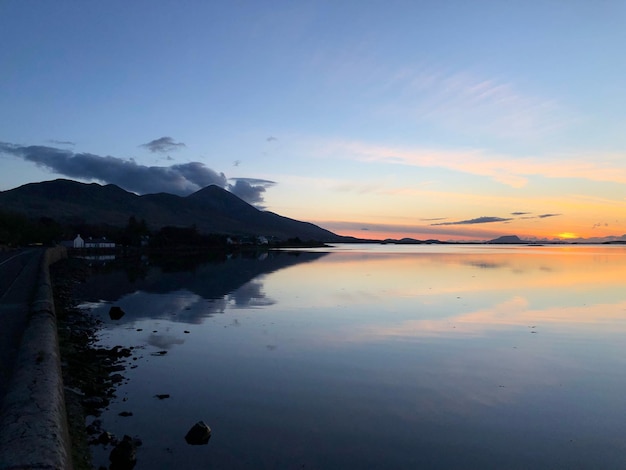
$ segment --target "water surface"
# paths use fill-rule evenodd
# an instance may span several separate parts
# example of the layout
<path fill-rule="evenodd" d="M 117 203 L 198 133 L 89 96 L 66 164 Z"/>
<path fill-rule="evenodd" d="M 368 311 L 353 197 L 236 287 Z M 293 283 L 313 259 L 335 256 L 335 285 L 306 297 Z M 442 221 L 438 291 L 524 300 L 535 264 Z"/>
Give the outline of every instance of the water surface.
<path fill-rule="evenodd" d="M 187 270 L 149 266 L 139 273 L 112 272 L 91 278 L 87 286 L 88 300 L 84 305 L 105 321 L 100 343 L 136 347 L 116 399 L 102 417 L 104 428 L 118 435 L 138 435 L 144 443 L 139 449 L 137 469 L 202 468 L 304 469 L 523 468 L 624 468 L 626 464 L 626 288 L 626 249 L 618 246 L 453 246 L 339 245 L 333 248 L 296 252 L 278 252 L 199 265 Z M 187 446 L 183 436 L 197 420 L 204 420 L 214 432 L 207 446 Z M 121 306 L 127 314 L 117 322 L 107 318 L 110 305 Z M 110 449 L 96 447 L 96 464 L 105 464 Z M 132 411 L 132 417 L 117 416 L 122 411 Z M 170 394 L 168 399 L 158 400 L 156 394 Z"/>

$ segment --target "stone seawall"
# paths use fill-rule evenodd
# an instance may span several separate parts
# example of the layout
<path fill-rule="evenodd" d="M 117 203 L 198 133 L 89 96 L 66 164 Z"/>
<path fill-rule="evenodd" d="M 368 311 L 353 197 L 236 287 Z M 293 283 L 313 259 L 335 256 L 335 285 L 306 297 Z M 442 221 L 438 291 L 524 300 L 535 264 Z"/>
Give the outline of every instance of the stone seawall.
<path fill-rule="evenodd" d="M 31 307 L 29 320 L 21 342 L 14 374 L 11 380 L 0 414 L 0 470 L 31 469 L 47 469 L 64 470 L 72 468 L 71 455 L 71 445 L 68 432 L 61 371 L 56 320 L 49 268 L 51 264 L 67 256 L 65 247 L 54 247 L 46 250 L 41 259 L 37 283 Z"/>

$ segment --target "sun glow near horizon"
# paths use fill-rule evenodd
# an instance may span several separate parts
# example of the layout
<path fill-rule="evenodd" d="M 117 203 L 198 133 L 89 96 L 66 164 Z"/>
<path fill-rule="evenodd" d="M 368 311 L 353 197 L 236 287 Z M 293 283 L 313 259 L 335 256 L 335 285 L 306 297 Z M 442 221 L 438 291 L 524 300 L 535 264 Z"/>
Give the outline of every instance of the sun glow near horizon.
<path fill-rule="evenodd" d="M 569 232 L 562 232 L 557 235 L 558 238 L 565 239 L 565 240 L 579 238 L 579 236 L 577 233 Z"/>
<path fill-rule="evenodd" d="M 364 239 L 378 240 L 393 239 L 397 240 L 408 238 L 419 240 L 433 240 L 457 242 L 461 241 L 476 242 L 488 241 L 503 236 L 517 236 L 524 241 L 555 241 L 594 240 L 603 239 L 607 237 L 619 238 L 620 234 L 612 235 L 610 231 L 606 230 L 599 232 L 591 226 L 587 232 L 577 231 L 560 231 L 555 227 L 551 225 L 540 230 L 533 226 L 506 224 L 478 224 L 474 226 L 453 225 L 441 227 L 417 224 L 413 226 L 391 224 L 356 222 L 320 221 L 313 221 L 318 225 L 340 235 Z"/>

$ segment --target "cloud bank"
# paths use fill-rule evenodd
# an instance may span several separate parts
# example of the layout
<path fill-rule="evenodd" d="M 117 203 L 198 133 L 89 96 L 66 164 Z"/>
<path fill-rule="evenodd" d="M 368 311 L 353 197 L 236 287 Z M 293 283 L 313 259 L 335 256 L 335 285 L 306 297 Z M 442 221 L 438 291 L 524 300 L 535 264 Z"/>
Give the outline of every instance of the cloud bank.
<path fill-rule="evenodd" d="M 99 181 L 117 185 L 127 190 L 142 194 L 164 192 L 184 196 L 210 185 L 215 185 L 228 190 L 250 204 L 263 208 L 263 195 L 267 187 L 274 186 L 274 182 L 249 178 L 236 178 L 234 184 L 229 184 L 225 174 L 209 168 L 202 162 L 193 162 L 168 166 L 149 166 L 138 164 L 133 160 L 127 160 L 110 156 L 103 156 L 87 153 L 75 153 L 68 150 L 45 146 L 21 146 L 0 141 L 0 153 L 11 155 L 36 164 L 38 166 L 68 177 Z"/>

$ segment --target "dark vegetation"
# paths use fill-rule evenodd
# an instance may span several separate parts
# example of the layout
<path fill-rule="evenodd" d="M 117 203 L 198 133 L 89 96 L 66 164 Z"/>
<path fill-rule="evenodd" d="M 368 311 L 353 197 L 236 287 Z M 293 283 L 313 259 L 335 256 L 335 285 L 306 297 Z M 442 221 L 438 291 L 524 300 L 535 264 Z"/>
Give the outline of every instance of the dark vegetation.
<path fill-rule="evenodd" d="M 10 212 L 0 211 L 0 244 L 8 246 L 21 246 L 35 243 L 52 244 L 54 240 L 59 240 L 63 236 L 64 228 L 57 222 L 51 218 L 47 217 L 42 217 L 32 220 L 23 215 Z"/>
<path fill-rule="evenodd" d="M 147 222 L 143 219 L 139 220 L 133 215 L 129 217 L 125 226 L 118 227 L 105 224 L 89 224 L 82 222 L 63 224 L 49 217 L 41 217 L 37 219 L 31 219 L 21 214 L 0 210 L 0 246 L 12 247 L 35 245 L 52 246 L 65 241 L 72 241 L 79 233 L 83 239 L 103 237 L 116 243 L 118 254 L 132 254 L 140 250 L 157 253 L 210 251 L 221 252 L 245 248 L 256 247 L 259 243 L 256 237 L 230 237 L 226 234 L 202 233 L 197 226 L 184 227 L 166 226 L 154 231 L 149 230 Z M 271 246 L 320 246 L 324 244 L 315 240 L 302 240 L 298 237 L 293 237 L 286 240 L 272 240 Z"/>
<path fill-rule="evenodd" d="M 73 240 L 78 233 L 85 237 L 105 237 L 123 246 L 140 246 L 142 237 L 149 236 L 150 232 L 144 220 L 138 222 L 134 216 L 130 217 L 125 227 L 117 227 L 105 224 L 67 223 L 63 224 L 49 217 L 30 218 L 22 214 L 0 210 L 0 244 L 7 246 L 22 246 L 35 244 L 39 245 L 50 246 L 57 244 L 64 240 Z"/>

